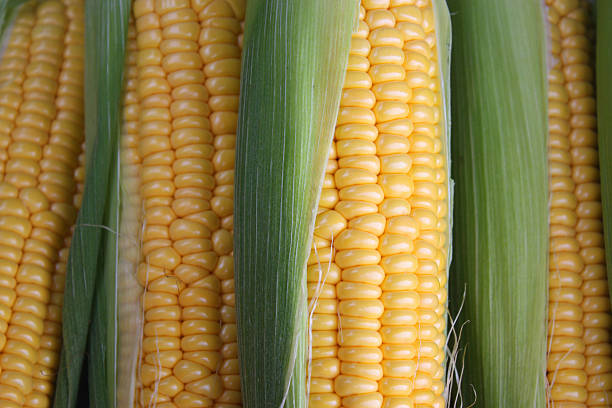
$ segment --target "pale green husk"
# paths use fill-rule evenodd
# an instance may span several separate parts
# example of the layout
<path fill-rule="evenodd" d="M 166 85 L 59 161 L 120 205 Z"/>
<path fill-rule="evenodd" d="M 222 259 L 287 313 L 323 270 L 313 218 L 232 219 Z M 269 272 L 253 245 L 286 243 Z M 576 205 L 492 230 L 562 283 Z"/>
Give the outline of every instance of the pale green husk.
<path fill-rule="evenodd" d="M 240 104 L 236 151 L 234 245 L 238 336 L 243 402 L 245 408 L 306 407 L 306 265 L 323 174 L 330 148 L 348 56 L 351 31 L 355 23 L 358 2 L 354 0 L 311 0 L 306 2 L 297 0 L 249 0 L 247 6 L 242 67 Z"/>
<path fill-rule="evenodd" d="M 445 0 L 433 0 L 432 2 L 435 18 L 436 41 L 440 74 L 441 93 L 443 98 L 441 123 L 444 134 L 441 138 L 443 143 L 441 153 L 446 157 L 446 168 L 448 179 L 447 191 L 448 215 L 448 238 L 447 249 L 448 253 L 447 262 L 447 283 L 448 281 L 448 268 L 451 264 L 452 256 L 453 207 L 454 182 L 451 176 L 451 87 L 450 78 L 452 34 L 451 17 Z M 449 405 L 451 404 L 451 398 L 457 387 L 455 376 L 455 356 L 447 355 L 445 361 L 446 370 L 445 381 L 446 381 L 444 395 Z M 445 335 L 448 337 L 453 328 L 448 325 L 453 322 L 447 319 L 447 327 Z M 444 354 L 451 354 L 450 349 Z"/>
<path fill-rule="evenodd" d="M 451 177 L 451 107 L 450 67 L 452 38 L 451 27 L 451 19 L 446 1 L 442 0 L 432 0 L 432 6 L 434 11 L 435 21 L 437 59 L 439 65 L 441 93 L 443 99 L 441 124 L 444 134 L 441 136 L 442 144 L 441 154 L 445 155 L 446 169 L 448 178 L 447 193 L 447 202 L 449 210 L 448 215 L 449 220 L 447 249 L 448 253 L 447 262 L 447 279 L 448 277 L 448 267 L 451 263 L 452 257 L 452 231 L 453 215 L 452 211 L 453 205 L 454 183 Z"/>
<path fill-rule="evenodd" d="M 598 0 L 596 4 L 596 81 L 597 103 L 597 116 L 601 189 L 601 196 L 603 215 L 607 272 L 610 295 L 612 299 L 612 78 L 609 73 L 612 68 L 612 13 L 612 3 L 608 0 Z"/>
<path fill-rule="evenodd" d="M 128 15 L 131 5 L 130 0 L 106 0 L 102 1 L 87 1 L 85 9 L 85 83 L 86 178 L 82 204 L 74 233 L 68 262 L 63 314 L 63 342 L 54 403 L 55 408 L 69 408 L 85 404 L 77 400 L 84 361 L 87 356 L 89 388 L 89 406 L 104 408 L 114 406 L 116 384 L 115 275 L 119 197 L 118 190 L 118 138 L 121 122 L 121 102 Z"/>
<path fill-rule="evenodd" d="M 446 157 L 446 167 L 448 178 L 448 182 L 449 226 L 448 234 L 449 240 L 449 247 L 447 265 L 451 265 L 452 255 L 452 242 L 453 200 L 454 182 L 451 177 L 451 110 L 451 85 L 450 78 L 452 34 L 451 19 L 448 8 L 445 0 L 432 0 L 435 17 L 435 26 L 439 68 L 441 75 L 441 93 L 443 98 L 441 123 L 444 131 L 443 144 L 441 153 Z"/>
<path fill-rule="evenodd" d="M 546 50 L 544 16 L 541 2 L 530 0 L 448 0 L 453 20 L 452 84 L 453 158 L 452 170 L 456 182 L 454 220 L 454 261 L 450 276 L 451 298 L 451 315 L 456 316 L 465 297 L 458 324 L 466 323 L 461 341 L 465 354 L 465 370 L 462 381 L 463 405 L 483 407 L 545 407 L 548 216 Z"/>
<path fill-rule="evenodd" d="M 453 181 L 450 176 L 451 151 L 451 84 L 450 79 L 452 35 L 451 28 L 451 19 L 448 8 L 445 0 L 432 0 L 435 17 L 435 26 L 439 68 L 441 73 L 441 92 L 443 99 L 443 103 L 442 107 L 443 115 L 441 120 L 445 135 L 443 142 L 442 152 L 446 157 L 447 168 L 449 180 L 448 186 L 449 208 L 449 240 L 452 236 L 452 197 L 454 185 Z M 451 251 L 449 251 L 448 266 L 452 258 Z"/>

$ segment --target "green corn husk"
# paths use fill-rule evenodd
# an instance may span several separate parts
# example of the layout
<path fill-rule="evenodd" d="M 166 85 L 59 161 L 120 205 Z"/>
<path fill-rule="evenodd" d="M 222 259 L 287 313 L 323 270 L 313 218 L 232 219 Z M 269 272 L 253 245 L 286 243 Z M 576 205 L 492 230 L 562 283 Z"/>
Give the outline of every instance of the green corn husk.
<path fill-rule="evenodd" d="M 234 244 L 238 338 L 243 402 L 245 408 L 280 407 L 306 407 L 306 328 L 307 314 L 306 265 L 326 160 L 329 153 L 348 56 L 351 31 L 356 21 L 357 0 L 312 0 L 307 2 L 295 0 L 249 0 L 246 14 L 236 155 L 235 194 L 235 240 Z"/>
<path fill-rule="evenodd" d="M 547 274 L 548 230 L 547 127 L 547 92 L 545 23 L 541 2 L 528 0 L 448 0 L 454 25 L 451 76 L 452 91 L 453 161 L 452 170 L 456 184 L 454 222 L 454 264 L 450 272 L 451 314 L 459 317 L 458 325 L 465 323 L 461 340 L 463 346 L 465 370 L 462 380 L 463 406 L 491 407 L 545 407 Z"/>
<path fill-rule="evenodd" d="M 117 349 L 117 334 L 115 328 L 116 300 L 115 285 L 116 287 L 115 261 L 117 254 L 117 242 L 115 231 L 118 231 L 118 215 L 119 195 L 116 190 L 117 182 L 117 162 L 115 158 L 112 162 L 108 200 L 105 215 L 105 227 L 103 245 L 102 249 L 104 258 L 100 261 L 103 269 L 98 274 L 94 298 L 91 324 L 88 342 L 88 379 L 89 401 L 90 407 L 106 408 L 114 406 L 116 390 L 116 368 L 115 364 Z"/>
<path fill-rule="evenodd" d="M 603 214 L 607 272 L 610 296 L 612 299 L 612 79 L 609 72 L 612 67 L 612 49 L 609 45 L 612 41 L 612 1 L 598 0 L 596 4 L 596 76 L 597 110 L 598 142 L 602 206 Z"/>
<path fill-rule="evenodd" d="M 122 82 L 128 17 L 131 4 L 131 0 L 107 0 L 103 1 L 87 1 L 85 11 L 86 34 L 85 95 L 86 150 L 87 154 L 85 187 L 82 204 L 72 240 L 67 270 L 63 315 L 63 341 L 54 402 L 55 408 L 67 408 L 83 405 L 82 401 L 77 402 L 84 361 L 87 353 L 90 407 L 114 407 L 116 342 L 115 323 L 115 271 L 119 198 L 118 191 L 118 138 L 121 122 Z"/>

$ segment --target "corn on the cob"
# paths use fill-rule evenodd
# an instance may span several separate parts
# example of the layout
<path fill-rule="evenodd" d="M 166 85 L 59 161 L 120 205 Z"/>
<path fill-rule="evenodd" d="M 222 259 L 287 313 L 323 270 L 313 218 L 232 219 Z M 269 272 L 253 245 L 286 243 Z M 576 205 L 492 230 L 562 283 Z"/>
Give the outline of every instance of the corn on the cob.
<path fill-rule="evenodd" d="M 433 10 L 429 1 L 394 3 L 366 2 L 355 38 L 337 134 L 334 153 L 328 167 L 321 205 L 331 209 L 320 214 L 315 241 L 319 252 L 310 259 L 309 278 L 316 278 L 317 263 L 335 262 L 319 297 L 313 325 L 311 403 L 321 406 L 347 406 L 368 402 L 392 407 L 410 400 L 425 406 L 442 406 L 445 315 L 447 183 L 442 139 L 439 80 Z M 138 167 L 139 199 L 143 201 L 142 257 L 136 274 L 143 288 L 143 340 L 138 372 L 137 406 L 187 406 L 204 403 L 224 407 L 240 405 L 233 286 L 232 234 L 233 224 L 233 164 L 239 87 L 242 4 L 222 1 L 202 2 L 137 0 L 133 5 L 137 47 L 137 79 L 128 66 L 123 153 Z M 338 286 L 338 304 L 335 285 L 343 268 L 346 275 Z M 137 132 L 138 151 L 130 142 Z M 362 349 L 366 337 L 374 343 Z M 324 227 L 324 218 L 337 225 Z M 126 102 L 135 88 L 139 94 Z"/>
<path fill-rule="evenodd" d="M 610 345 L 610 329 L 612 325 L 604 259 L 599 178 L 593 76 L 593 57 L 592 34 L 589 30 L 589 6 L 586 2 L 559 0 L 547 1 L 553 58 L 553 65 L 549 75 L 549 103 L 551 199 L 551 234 L 548 374 L 550 407 L 584 407 L 609 406 L 612 388 L 612 349 Z"/>
<path fill-rule="evenodd" d="M 240 404 L 240 384 L 238 372 L 233 286 L 232 230 L 233 226 L 233 163 L 239 89 L 241 21 L 245 11 L 244 1 L 172 1 L 136 0 L 133 5 L 136 38 L 135 69 L 128 66 L 129 77 L 126 89 L 131 101 L 125 108 L 124 153 L 134 167 L 138 178 L 133 185 L 140 190 L 137 200 L 142 200 L 141 254 L 136 274 L 142 287 L 143 337 L 137 371 L 136 406 L 178 407 L 205 406 L 231 407 Z"/>
<path fill-rule="evenodd" d="M 79 0 L 30 2 L 22 7 L 8 36 L 8 42 L 0 63 L 0 153 L 2 166 L 0 230 L 4 238 L 1 252 L 2 278 L 2 320 L 0 342 L 0 398 L 3 406 L 45 407 L 50 405 L 59 357 L 65 267 L 72 228 L 80 201 L 77 189 L 82 192 L 83 159 L 83 5 Z"/>
<path fill-rule="evenodd" d="M 320 201 L 308 271 L 308 293 L 314 307 L 311 320 L 310 407 L 443 407 L 446 309 L 446 260 L 448 252 L 448 180 L 445 155 L 442 103 L 433 6 L 429 0 L 364 0 L 361 5 L 359 26 L 353 37 L 337 125 Z"/>

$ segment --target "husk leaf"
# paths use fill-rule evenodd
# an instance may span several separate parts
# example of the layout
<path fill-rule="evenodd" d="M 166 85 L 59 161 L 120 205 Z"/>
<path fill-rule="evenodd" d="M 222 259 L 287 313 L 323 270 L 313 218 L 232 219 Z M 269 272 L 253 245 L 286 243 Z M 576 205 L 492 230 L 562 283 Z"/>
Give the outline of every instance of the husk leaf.
<path fill-rule="evenodd" d="M 87 1 L 85 11 L 85 95 L 86 177 L 82 205 L 76 224 L 68 261 L 63 313 L 63 341 L 54 404 L 55 408 L 68 408 L 76 406 L 86 348 L 89 348 L 89 369 L 90 405 L 96 407 L 108 407 L 113 399 L 115 387 L 115 363 L 116 345 L 114 328 L 115 272 L 112 266 L 115 262 L 116 220 L 118 201 L 116 193 L 118 180 L 117 173 L 118 136 L 121 122 L 121 108 L 122 82 L 128 15 L 132 3 L 128 0 L 108 0 L 104 1 Z"/>
<path fill-rule="evenodd" d="M 312 0 L 307 2 L 295 0 L 249 0 L 246 14 L 236 155 L 234 244 L 238 337 L 243 403 L 245 408 L 306 407 L 306 369 L 305 365 L 307 301 L 306 284 L 306 265 L 323 174 L 330 148 L 347 63 L 351 31 L 355 23 L 358 2 L 354 0 Z"/>
<path fill-rule="evenodd" d="M 456 316 L 466 293 L 458 324 L 466 323 L 461 344 L 465 347 L 465 370 L 462 383 L 463 400 L 467 407 L 476 393 L 475 407 L 545 407 L 548 215 L 546 53 L 544 18 L 540 2 L 529 0 L 449 0 L 453 26 L 453 44 L 451 77 L 453 138 L 452 169 L 455 181 L 454 236 L 454 262 L 450 273 L 451 315 Z"/>

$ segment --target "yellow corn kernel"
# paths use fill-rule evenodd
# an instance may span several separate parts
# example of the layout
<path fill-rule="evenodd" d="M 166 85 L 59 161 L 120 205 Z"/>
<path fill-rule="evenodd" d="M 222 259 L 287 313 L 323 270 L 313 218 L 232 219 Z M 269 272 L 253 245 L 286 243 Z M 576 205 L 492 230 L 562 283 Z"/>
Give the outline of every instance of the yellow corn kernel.
<path fill-rule="evenodd" d="M 597 236 L 600 226 L 601 213 L 599 199 L 597 165 L 592 84 L 592 61 L 589 56 L 589 42 L 583 34 L 587 29 L 586 21 L 587 5 L 572 1 L 554 1 L 549 8 L 552 35 L 560 38 L 559 47 L 552 49 L 559 62 L 556 69 L 549 73 L 550 91 L 548 96 L 556 101 L 553 109 L 549 111 L 552 151 L 551 173 L 555 174 L 551 187 L 553 198 L 551 205 L 551 220 L 560 225 L 551 225 L 550 311 L 549 320 L 555 321 L 550 329 L 553 352 L 549 357 L 549 376 L 557 372 L 555 366 L 564 368 L 559 373 L 560 380 L 552 386 L 550 394 L 556 405 L 576 403 L 586 403 L 592 405 L 598 398 L 599 389 L 587 389 L 586 384 L 595 373 L 599 354 L 595 352 L 588 370 L 584 357 L 586 343 L 590 345 L 609 337 L 602 331 L 610 326 L 609 306 L 601 306 L 608 303 L 605 280 L 600 280 L 599 266 L 603 261 L 601 243 Z M 560 355 L 573 351 L 565 360 Z M 552 116 L 563 117 L 565 121 L 554 120 Z M 574 238 L 577 231 L 581 239 Z M 566 139 L 558 135 L 570 135 Z M 607 370 L 603 363 L 601 370 Z"/>

